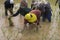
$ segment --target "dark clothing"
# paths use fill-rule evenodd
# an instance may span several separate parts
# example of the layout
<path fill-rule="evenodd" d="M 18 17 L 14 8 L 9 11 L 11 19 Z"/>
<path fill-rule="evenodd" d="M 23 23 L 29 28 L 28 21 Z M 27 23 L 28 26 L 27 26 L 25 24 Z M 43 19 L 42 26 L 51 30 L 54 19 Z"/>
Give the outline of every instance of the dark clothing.
<path fill-rule="evenodd" d="M 11 8 L 15 7 L 14 6 L 14 4 L 10 4 L 10 0 L 9 2 L 8 0 L 4 2 L 4 5 L 6 9 Z"/>
<path fill-rule="evenodd" d="M 37 7 L 40 11 L 41 9 L 41 17 L 45 12 L 45 4 L 44 3 L 40 3 L 38 7 Z"/>
<path fill-rule="evenodd" d="M 51 15 L 52 15 L 51 11 L 48 11 L 44 13 L 42 17 L 42 20 L 45 21 L 45 19 L 48 19 L 49 22 L 51 22 Z"/>
<path fill-rule="evenodd" d="M 46 5 L 45 3 L 45 11 L 52 11 L 50 4 L 51 3 L 47 3 Z"/>
<path fill-rule="evenodd" d="M 43 12 L 45 12 L 45 4 L 43 3 L 41 3 L 36 7 Z"/>
<path fill-rule="evenodd" d="M 50 23 L 51 21 L 51 15 L 52 15 L 51 11 L 52 11 L 51 7 L 49 3 L 45 4 L 45 12 L 42 17 L 44 18 L 41 20 L 45 21 L 46 17 Z"/>
<path fill-rule="evenodd" d="M 8 9 L 11 14 L 12 15 L 13 14 L 13 10 L 14 4 L 10 4 L 10 0 L 8 0 L 4 2 L 5 12 L 5 16 L 8 16 L 8 12 L 7 14 L 8 11 Z"/>
<path fill-rule="evenodd" d="M 32 4 L 31 5 L 33 10 L 36 8 L 40 10 L 41 12 L 41 17 L 45 11 L 45 4 L 44 3 L 40 3 L 36 2 Z"/>
<path fill-rule="evenodd" d="M 29 8 L 19 8 L 17 12 L 14 14 L 12 15 L 14 16 L 18 16 L 16 15 L 20 14 L 24 16 L 32 10 Z"/>
<path fill-rule="evenodd" d="M 11 14 L 12 16 L 13 12 L 14 3 L 10 3 L 10 0 L 6 0 L 4 3 L 5 12 L 5 16 L 8 16 L 8 10 Z M 9 25 L 12 26 L 13 26 L 13 22 L 12 22 L 11 18 L 7 20 L 9 20 Z"/>
<path fill-rule="evenodd" d="M 34 23 L 38 23 L 36 24 L 39 25 L 40 19 L 41 11 L 37 10 L 32 10 L 31 13 L 34 13 L 36 15 L 37 19 Z M 25 25 L 27 23 L 33 24 L 29 22 L 25 19 L 24 21 Z"/>
<path fill-rule="evenodd" d="M 11 14 L 12 16 L 13 12 L 13 8 L 7 9 L 5 7 L 5 16 L 8 16 L 8 9 Z"/>

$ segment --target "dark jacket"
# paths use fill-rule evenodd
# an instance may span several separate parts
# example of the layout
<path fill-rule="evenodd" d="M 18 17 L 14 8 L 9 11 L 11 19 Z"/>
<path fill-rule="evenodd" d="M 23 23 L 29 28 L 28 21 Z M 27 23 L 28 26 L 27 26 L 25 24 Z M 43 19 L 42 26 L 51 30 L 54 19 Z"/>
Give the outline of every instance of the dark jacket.
<path fill-rule="evenodd" d="M 18 16 L 16 15 L 21 14 L 23 16 L 24 16 L 32 10 L 29 8 L 19 8 L 15 14 L 13 14 L 13 17 Z"/>
<path fill-rule="evenodd" d="M 49 1 L 46 5 L 45 3 L 45 11 L 52 11 Z"/>
<path fill-rule="evenodd" d="M 10 4 L 10 0 L 6 0 L 4 3 L 4 7 L 7 9 L 12 7 L 13 9 L 14 5 L 15 4 Z"/>

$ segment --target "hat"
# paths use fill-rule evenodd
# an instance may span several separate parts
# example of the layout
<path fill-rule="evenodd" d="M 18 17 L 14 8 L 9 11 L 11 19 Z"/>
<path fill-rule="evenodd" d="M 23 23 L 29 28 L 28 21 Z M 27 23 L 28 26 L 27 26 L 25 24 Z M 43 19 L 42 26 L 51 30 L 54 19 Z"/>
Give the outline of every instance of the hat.
<path fill-rule="evenodd" d="M 25 15 L 25 19 L 29 22 L 33 23 L 34 22 L 37 20 L 37 16 L 33 13 L 29 13 Z"/>

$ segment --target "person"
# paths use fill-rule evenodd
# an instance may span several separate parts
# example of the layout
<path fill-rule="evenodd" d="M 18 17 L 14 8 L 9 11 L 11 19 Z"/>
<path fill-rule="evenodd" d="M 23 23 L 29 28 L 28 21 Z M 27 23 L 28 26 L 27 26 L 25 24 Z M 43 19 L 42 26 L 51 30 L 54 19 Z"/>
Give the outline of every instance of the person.
<path fill-rule="evenodd" d="M 14 2 L 13 0 L 7 0 L 4 2 L 5 12 L 5 16 L 8 16 L 8 9 L 11 14 L 12 16 L 13 12 Z"/>
<path fill-rule="evenodd" d="M 8 10 L 11 14 L 12 16 L 13 12 L 14 2 L 13 0 L 7 0 L 4 2 L 5 14 L 6 18 L 8 15 Z M 11 18 L 7 20 L 9 20 L 9 25 L 12 26 L 13 26 L 13 22 L 12 22 Z"/>
<path fill-rule="evenodd" d="M 49 2 L 46 1 L 45 6 L 45 13 L 43 13 L 42 19 L 44 23 L 45 19 L 48 19 L 49 22 L 51 22 L 52 11 L 51 13 L 52 10 Z"/>
<path fill-rule="evenodd" d="M 35 1 L 32 8 L 34 10 L 36 8 L 37 8 L 42 11 L 41 14 L 42 12 L 41 17 L 42 15 L 45 11 L 45 7 L 44 3 L 41 2 L 43 1 Z"/>
<path fill-rule="evenodd" d="M 12 15 L 8 18 L 8 19 L 12 22 L 11 23 L 13 22 L 9 19 L 11 19 L 11 17 L 14 17 L 20 14 L 23 16 L 26 16 L 24 15 L 32 10 L 29 8 L 28 7 L 26 0 L 21 0 L 19 9 L 18 9 L 16 13 Z"/>
<path fill-rule="evenodd" d="M 22 0 L 19 8 L 15 14 L 13 14 L 14 17 L 20 14 L 23 16 L 25 16 L 25 14 L 29 13 L 31 10 L 31 8 L 28 8 L 28 5 L 26 1 L 24 0 Z"/>
<path fill-rule="evenodd" d="M 41 17 L 45 12 L 45 4 L 41 2 L 39 2 L 37 6 L 38 9 L 42 11 L 41 13 Z"/>
<path fill-rule="evenodd" d="M 55 6 L 58 2 L 59 10 L 60 8 L 60 0 L 56 0 Z M 59 13 L 60 15 L 60 10 Z"/>
<path fill-rule="evenodd" d="M 29 12 L 29 13 L 25 15 L 24 22 L 25 25 L 24 30 L 26 28 L 26 24 L 29 23 L 29 25 L 35 23 L 36 23 L 35 26 L 36 24 L 36 29 L 37 31 L 40 24 L 40 20 L 41 12 L 39 9 L 35 9 Z"/>

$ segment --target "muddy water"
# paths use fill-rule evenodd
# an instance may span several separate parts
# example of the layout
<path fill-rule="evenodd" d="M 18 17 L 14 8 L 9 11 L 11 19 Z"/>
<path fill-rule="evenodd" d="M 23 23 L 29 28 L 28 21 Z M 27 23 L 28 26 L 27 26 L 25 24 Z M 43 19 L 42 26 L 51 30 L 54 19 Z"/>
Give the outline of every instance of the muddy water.
<path fill-rule="evenodd" d="M 23 29 L 24 23 L 23 25 L 24 20 L 23 22 L 23 16 L 21 19 L 19 15 L 17 17 L 13 17 L 12 20 L 14 24 L 14 27 L 10 27 L 9 24 L 8 20 L 4 15 L 4 10 L 3 5 L 0 5 L 0 12 L 3 14 L 0 14 L 1 15 L 0 18 L 0 40 L 60 40 L 60 17 L 58 13 L 59 9 L 56 9 L 58 8 L 52 5 L 53 13 L 52 18 L 52 22 L 50 23 L 46 21 L 47 22 L 41 22 L 41 27 L 42 25 L 41 29 L 40 27 L 38 32 L 34 32 L 34 30 L 31 31 L 27 30 L 25 30 L 22 34 L 21 31 Z M 14 8 L 14 13 L 15 13 L 18 8 L 16 8 L 15 10 Z M 17 5 L 16 7 L 18 7 Z M 1 1 L 1 3 L 2 3 L 2 2 Z M 18 5 L 19 5 L 19 4 L 18 3 Z M 2 12 L 2 10 L 3 10 L 3 11 Z"/>

